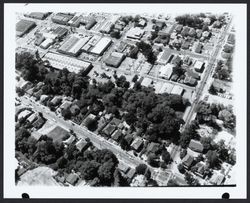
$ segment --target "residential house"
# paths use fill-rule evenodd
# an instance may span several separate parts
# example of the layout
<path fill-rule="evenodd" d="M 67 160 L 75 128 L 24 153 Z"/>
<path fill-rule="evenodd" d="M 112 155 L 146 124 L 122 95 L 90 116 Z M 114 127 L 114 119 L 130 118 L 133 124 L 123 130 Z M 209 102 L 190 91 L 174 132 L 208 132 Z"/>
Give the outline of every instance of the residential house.
<path fill-rule="evenodd" d="M 89 144 L 86 140 L 82 139 L 81 139 L 76 143 L 76 147 L 81 153 L 81 151 L 85 151 L 89 146 Z"/>
<path fill-rule="evenodd" d="M 119 142 L 121 138 L 123 135 L 121 130 L 119 129 L 117 130 L 111 135 L 112 139 L 116 141 L 117 142 Z"/>
<path fill-rule="evenodd" d="M 55 106 L 59 105 L 62 100 L 62 96 L 56 96 L 49 102 L 53 103 L 51 104 Z"/>
<path fill-rule="evenodd" d="M 169 63 L 166 65 L 161 67 L 159 71 L 159 77 L 166 79 L 170 79 L 171 75 L 172 77 L 173 69 L 174 65 Z"/>
<path fill-rule="evenodd" d="M 129 171 L 130 167 L 126 164 L 122 163 L 124 162 L 119 162 L 118 167 L 119 170 L 124 174 L 125 174 Z"/>
<path fill-rule="evenodd" d="M 176 66 L 180 65 L 182 60 L 181 61 L 181 57 L 179 55 L 175 55 L 172 60 L 171 63 L 175 65 Z"/>
<path fill-rule="evenodd" d="M 41 128 L 44 124 L 46 121 L 44 118 L 39 115 L 37 119 L 33 124 L 33 126 L 37 129 Z"/>
<path fill-rule="evenodd" d="M 61 106 L 57 109 L 57 113 L 61 113 L 62 111 L 70 107 L 72 103 L 73 102 L 68 101 L 64 101 Z"/>
<path fill-rule="evenodd" d="M 200 72 L 198 73 L 202 73 L 203 72 L 205 67 L 205 63 L 201 61 L 197 60 L 194 64 L 194 67 L 195 71 Z"/>
<path fill-rule="evenodd" d="M 178 24 L 175 28 L 175 29 L 177 33 L 181 33 L 182 29 L 183 29 L 183 25 Z"/>
<path fill-rule="evenodd" d="M 144 141 L 143 143 L 143 141 L 140 137 L 136 137 L 132 143 L 131 146 L 131 148 L 138 152 L 142 149 Z"/>
<path fill-rule="evenodd" d="M 135 169 L 131 168 L 130 169 L 127 173 L 126 175 L 129 182 L 132 180 L 136 173 Z"/>
<path fill-rule="evenodd" d="M 79 179 L 79 176 L 77 174 L 73 173 L 69 174 L 66 178 L 66 182 L 74 186 L 75 186 Z"/>
<path fill-rule="evenodd" d="M 181 32 L 182 37 L 183 36 L 187 36 L 189 33 L 190 28 L 188 26 L 184 26 Z"/>
<path fill-rule="evenodd" d="M 191 140 L 189 144 L 189 148 L 194 151 L 197 152 L 202 153 L 203 149 L 204 148 L 202 143 L 196 140 L 192 139 Z"/>
<path fill-rule="evenodd" d="M 80 111 L 80 109 L 78 105 L 75 104 L 71 106 L 70 109 L 72 115 L 77 115 Z"/>
<path fill-rule="evenodd" d="M 194 160 L 194 159 L 191 155 L 187 154 L 186 155 L 182 160 L 182 163 L 185 168 L 188 169 L 189 169 Z"/>
<path fill-rule="evenodd" d="M 156 153 L 159 149 L 160 144 L 158 143 L 150 142 L 152 143 L 149 143 L 146 150 L 147 152 L 147 154 L 154 153 Z"/>
<path fill-rule="evenodd" d="M 74 135 L 69 135 L 71 136 L 67 139 L 63 141 L 63 143 L 68 145 L 72 144 L 75 140 L 76 139 Z"/>
<path fill-rule="evenodd" d="M 199 74 L 195 72 L 190 69 L 186 69 L 185 75 L 188 76 L 190 76 L 195 79 L 200 80 L 200 75 Z"/>
<path fill-rule="evenodd" d="M 198 29 L 196 29 L 196 36 L 198 39 L 202 37 L 202 30 Z"/>
<path fill-rule="evenodd" d="M 196 79 L 191 76 L 186 75 L 184 80 L 183 83 L 190 86 L 196 86 L 198 82 L 197 81 Z"/>
<path fill-rule="evenodd" d="M 211 181 L 209 182 L 215 185 L 221 185 L 225 179 L 225 176 L 222 174 L 218 172 L 214 172 L 212 176 L 209 181 Z"/>

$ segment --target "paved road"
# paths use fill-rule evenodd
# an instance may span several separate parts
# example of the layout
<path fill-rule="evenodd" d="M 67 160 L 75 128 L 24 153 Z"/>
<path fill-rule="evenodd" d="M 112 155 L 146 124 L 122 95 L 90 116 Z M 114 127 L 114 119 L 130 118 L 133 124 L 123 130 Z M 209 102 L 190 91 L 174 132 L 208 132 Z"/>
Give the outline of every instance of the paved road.
<path fill-rule="evenodd" d="M 35 111 L 42 112 L 44 117 L 47 119 L 57 123 L 57 125 L 58 125 L 68 130 L 71 129 L 76 133 L 77 137 L 82 138 L 87 138 L 87 136 L 98 149 L 110 149 L 117 157 L 117 158 L 123 162 L 127 163 L 130 167 L 135 167 L 139 164 L 141 163 L 146 164 L 145 162 L 137 157 L 134 156 L 123 150 L 118 146 L 108 141 L 102 137 L 97 135 L 93 132 L 89 131 L 84 127 L 74 124 L 73 125 L 71 121 L 67 121 L 62 118 L 60 118 L 53 112 L 52 112 L 46 107 L 42 105 L 30 98 L 23 96 L 25 97 L 20 97 L 22 104 L 26 105 L 33 108 Z M 150 170 L 155 170 L 155 169 L 149 166 Z"/>
<path fill-rule="evenodd" d="M 183 130 L 189 125 L 195 112 L 195 110 L 201 98 L 203 91 L 208 79 L 212 72 L 215 65 L 216 59 L 223 44 L 227 33 L 230 26 L 232 20 L 231 20 L 221 34 L 220 38 L 217 41 L 216 46 L 213 53 L 212 53 L 208 63 L 206 71 L 203 79 L 196 93 L 196 99 L 195 99 L 193 104 L 192 105 L 186 120 L 186 122 L 183 127 Z"/>

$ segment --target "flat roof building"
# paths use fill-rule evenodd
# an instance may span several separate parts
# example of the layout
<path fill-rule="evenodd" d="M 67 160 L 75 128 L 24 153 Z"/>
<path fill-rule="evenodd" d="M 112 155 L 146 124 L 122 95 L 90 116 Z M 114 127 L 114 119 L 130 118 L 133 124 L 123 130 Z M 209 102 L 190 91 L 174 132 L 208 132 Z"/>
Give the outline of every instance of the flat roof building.
<path fill-rule="evenodd" d="M 134 39 L 138 40 L 141 39 L 141 38 L 143 35 L 145 31 L 142 29 L 138 27 L 134 27 L 132 28 L 127 32 L 126 37 L 126 38 L 130 39 Z"/>
<path fill-rule="evenodd" d="M 204 69 L 205 65 L 204 67 L 204 62 L 200 61 L 197 60 L 194 64 L 195 71 L 202 73 Z"/>
<path fill-rule="evenodd" d="M 117 68 L 118 68 L 122 61 L 124 60 L 125 56 L 124 54 L 117 52 L 112 52 L 109 56 L 105 61 L 105 64 L 109 66 L 111 66 Z"/>
<path fill-rule="evenodd" d="M 51 13 L 47 12 L 43 13 L 45 12 L 30 12 L 32 13 L 24 14 L 25 17 L 27 17 L 35 19 L 43 20 Z"/>
<path fill-rule="evenodd" d="M 61 70 L 64 68 L 68 69 L 70 72 L 74 72 L 77 73 L 83 70 L 86 74 L 91 70 L 92 66 L 92 64 L 88 62 L 84 61 L 58 54 L 49 52 L 43 58 L 43 60 L 48 60 L 50 64 L 53 68 Z"/>
<path fill-rule="evenodd" d="M 28 20 L 25 20 L 23 19 L 19 21 L 16 25 L 16 36 L 21 37 L 25 34 L 27 33 L 36 26 L 36 23 L 32 21 Z"/>
<path fill-rule="evenodd" d="M 100 39 L 93 48 L 90 52 L 97 55 L 102 55 L 107 48 L 111 45 L 112 41 L 111 39 L 107 37 L 104 37 Z"/>
<path fill-rule="evenodd" d="M 166 65 L 161 67 L 159 71 L 159 77 L 166 79 L 167 79 L 169 80 L 172 75 L 173 71 L 173 69 L 174 65 L 169 63 Z"/>
<path fill-rule="evenodd" d="M 171 93 L 172 94 L 181 95 L 179 96 L 183 95 L 184 91 L 184 90 L 181 86 L 177 85 L 175 85 L 172 90 Z"/>
<path fill-rule="evenodd" d="M 159 91 L 159 94 L 166 93 L 170 94 L 174 86 L 173 84 L 168 83 L 164 83 Z"/>

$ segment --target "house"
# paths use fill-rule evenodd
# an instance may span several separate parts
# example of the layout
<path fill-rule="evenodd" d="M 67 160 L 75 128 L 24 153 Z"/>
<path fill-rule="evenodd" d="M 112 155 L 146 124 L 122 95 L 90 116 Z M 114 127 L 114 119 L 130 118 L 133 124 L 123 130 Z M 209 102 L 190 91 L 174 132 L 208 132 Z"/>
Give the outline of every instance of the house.
<path fill-rule="evenodd" d="M 84 139 L 80 139 L 76 144 L 76 147 L 80 152 L 84 150 L 84 151 L 89 147 L 89 143 L 85 140 Z"/>
<path fill-rule="evenodd" d="M 211 34 L 211 32 L 205 31 L 202 33 L 202 37 L 207 38 L 209 38 Z"/>
<path fill-rule="evenodd" d="M 118 168 L 123 174 L 125 174 L 129 171 L 130 167 L 126 164 L 124 164 L 124 163 L 119 161 Z"/>
<path fill-rule="evenodd" d="M 204 148 L 202 143 L 196 140 L 192 139 L 191 140 L 189 144 L 189 148 L 194 151 L 197 152 L 202 153 L 203 149 Z"/>
<path fill-rule="evenodd" d="M 187 66 L 191 65 L 192 61 L 191 56 L 190 58 L 187 54 L 183 59 L 183 64 L 186 64 Z"/>
<path fill-rule="evenodd" d="M 66 182 L 74 186 L 75 186 L 79 179 L 78 175 L 76 174 L 70 173 L 72 174 L 69 174 L 66 178 Z"/>
<path fill-rule="evenodd" d="M 175 29 L 177 33 L 181 33 L 182 29 L 183 29 L 183 25 L 178 24 L 175 28 Z"/>
<path fill-rule="evenodd" d="M 152 85 L 153 80 L 150 78 L 143 78 L 143 79 L 141 83 L 142 86 L 149 87 L 151 85 Z"/>
<path fill-rule="evenodd" d="M 120 119 L 114 118 L 110 121 L 110 124 L 117 126 L 122 122 Z"/>
<path fill-rule="evenodd" d="M 18 116 L 18 120 L 23 119 L 25 119 L 29 117 L 32 113 L 31 111 L 26 109 L 26 110 L 21 111 Z"/>
<path fill-rule="evenodd" d="M 136 173 L 135 169 L 131 168 L 130 169 L 127 173 L 126 175 L 129 181 L 131 181 L 135 175 Z"/>
<path fill-rule="evenodd" d="M 75 140 L 76 139 L 74 135 L 71 134 L 69 138 L 63 141 L 63 143 L 68 145 L 72 144 Z"/>
<path fill-rule="evenodd" d="M 102 131 L 102 133 L 109 137 L 110 137 L 113 132 L 115 131 L 116 127 L 116 126 L 109 123 Z"/>
<path fill-rule="evenodd" d="M 33 93 L 33 96 L 37 98 L 38 100 L 40 97 L 43 93 L 42 89 L 37 90 L 39 91 Z"/>
<path fill-rule="evenodd" d="M 202 37 L 202 30 L 200 29 L 196 29 L 196 36 L 198 39 Z"/>
<path fill-rule="evenodd" d="M 40 103 L 44 103 L 44 102 L 48 101 L 49 97 L 48 95 L 41 95 L 40 98 Z"/>
<path fill-rule="evenodd" d="M 117 142 L 119 142 L 122 136 L 123 135 L 121 130 L 119 129 L 117 130 L 111 135 L 112 139 L 116 141 Z"/>
<path fill-rule="evenodd" d="M 189 49 L 190 45 L 190 42 L 186 40 L 183 40 L 181 47 L 181 48 L 185 50 Z"/>
<path fill-rule="evenodd" d="M 53 103 L 51 104 L 55 106 L 59 105 L 62 100 L 62 97 L 60 96 L 56 96 L 49 102 Z"/>
<path fill-rule="evenodd" d="M 134 39 L 137 40 L 141 39 L 145 32 L 144 30 L 139 28 L 140 27 L 133 27 L 127 32 L 126 37 L 126 38 L 130 39 Z"/>
<path fill-rule="evenodd" d="M 60 113 L 64 110 L 70 107 L 72 103 L 73 102 L 67 101 L 66 101 L 63 103 L 62 104 L 57 110 L 57 113 Z"/>
<path fill-rule="evenodd" d="M 181 61 L 181 57 L 179 55 L 175 55 L 172 60 L 171 63 L 175 65 L 176 66 L 180 65 Z"/>
<path fill-rule="evenodd" d="M 167 64 L 168 62 L 169 64 L 170 59 L 169 54 L 167 50 L 162 51 L 164 52 L 160 52 L 157 58 L 157 63 L 163 65 Z"/>
<path fill-rule="evenodd" d="M 159 173 L 157 175 L 155 179 L 157 182 L 159 186 L 167 186 L 167 184 L 169 180 L 169 178 L 171 174 L 169 171 L 159 171 Z"/>
<path fill-rule="evenodd" d="M 195 174 L 202 178 L 204 178 L 205 174 L 205 172 L 208 168 L 208 164 L 207 166 L 204 162 L 199 162 L 194 166 L 197 167 L 197 172 L 196 170 Z"/>
<path fill-rule="evenodd" d="M 80 110 L 79 106 L 75 104 L 70 107 L 71 114 L 75 115 L 78 114 L 78 113 Z"/>
<path fill-rule="evenodd" d="M 189 36 L 194 37 L 195 37 L 196 33 L 195 29 L 194 28 L 190 28 L 188 34 Z"/>
<path fill-rule="evenodd" d="M 197 53 L 201 53 L 202 51 L 203 45 L 201 43 L 197 42 L 195 42 L 194 45 L 194 51 Z"/>
<path fill-rule="evenodd" d="M 179 76 L 175 74 L 173 76 L 172 74 L 171 80 L 176 82 L 178 80 Z"/>
<path fill-rule="evenodd" d="M 33 126 L 37 129 L 41 128 L 44 124 L 46 121 L 43 117 L 39 116 L 37 120 L 33 123 Z"/>
<path fill-rule="evenodd" d="M 191 76 L 185 76 L 185 78 L 183 82 L 185 84 L 191 86 L 196 86 L 198 82 L 197 81 L 196 79 Z"/>
<path fill-rule="evenodd" d="M 202 73 L 205 67 L 205 63 L 201 61 L 197 60 L 194 64 L 194 67 L 195 71 L 200 72 L 198 73 Z"/>
<path fill-rule="evenodd" d="M 147 182 L 148 182 L 146 177 L 143 175 L 136 175 L 132 180 L 130 184 L 131 187 L 143 187 L 147 186 Z"/>
<path fill-rule="evenodd" d="M 189 33 L 190 28 L 188 26 L 184 26 L 181 32 L 182 37 L 183 36 L 187 36 Z"/>
<path fill-rule="evenodd" d="M 132 142 L 134 138 L 133 139 L 133 134 L 132 136 L 129 132 L 124 138 L 130 146 Z"/>
<path fill-rule="evenodd" d="M 158 143 L 151 142 L 147 147 L 146 152 L 147 150 L 147 154 L 152 153 L 154 153 L 158 151 L 159 149 L 160 144 Z"/>
<path fill-rule="evenodd" d="M 29 81 L 24 81 L 20 86 L 20 88 L 26 91 L 32 87 L 33 86 L 31 82 Z"/>
<path fill-rule="evenodd" d="M 141 18 L 139 21 L 138 26 L 139 27 L 145 27 L 146 25 L 146 20 Z"/>
<path fill-rule="evenodd" d="M 182 160 L 182 162 L 183 166 L 187 169 L 189 169 L 189 168 L 193 162 L 194 160 L 194 159 L 191 155 L 187 154 Z"/>
<path fill-rule="evenodd" d="M 227 43 L 232 44 L 232 45 L 235 44 L 235 35 L 230 33 L 227 39 Z"/>
<path fill-rule="evenodd" d="M 143 145 L 143 141 L 140 137 L 136 137 L 134 141 L 132 142 L 131 147 L 133 149 L 138 152 L 140 151 Z"/>
<path fill-rule="evenodd" d="M 81 125 L 84 126 L 86 126 L 87 123 L 92 120 L 96 119 L 96 116 L 93 114 L 89 114 L 83 121 Z"/>
<path fill-rule="evenodd" d="M 224 180 L 225 180 L 225 176 L 223 174 L 216 172 L 214 172 L 212 176 L 209 181 L 211 181 L 209 182 L 215 185 L 221 185 Z"/>
<path fill-rule="evenodd" d="M 35 114 L 31 114 L 27 119 L 27 120 L 29 123 L 33 123 L 38 117 L 39 114 L 37 113 L 33 113 Z"/>
<path fill-rule="evenodd" d="M 186 69 L 185 75 L 187 76 L 191 76 L 193 78 L 197 80 L 200 80 L 200 75 L 199 74 L 195 72 L 190 69 Z"/>
<path fill-rule="evenodd" d="M 169 80 L 172 75 L 173 71 L 173 69 L 174 65 L 169 63 L 166 65 L 161 67 L 159 71 L 159 77 L 166 79 L 167 79 Z"/>

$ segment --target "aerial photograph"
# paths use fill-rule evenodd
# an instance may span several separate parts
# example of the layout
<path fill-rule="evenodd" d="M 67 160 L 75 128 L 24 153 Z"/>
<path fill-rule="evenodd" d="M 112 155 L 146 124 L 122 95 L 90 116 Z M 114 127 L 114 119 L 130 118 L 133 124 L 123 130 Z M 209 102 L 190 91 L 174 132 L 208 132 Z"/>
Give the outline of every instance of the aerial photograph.
<path fill-rule="evenodd" d="M 27 186 L 109 187 L 169 187 L 236 186 L 236 124 L 233 59 L 236 33 L 233 15 L 229 12 L 220 13 L 204 12 L 176 14 L 172 13 L 116 13 L 94 12 L 16 12 L 15 57 L 15 169 L 15 183 L 16 187 Z"/>

